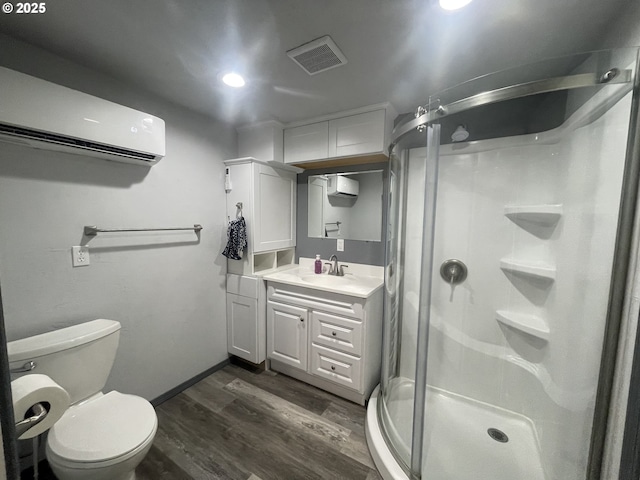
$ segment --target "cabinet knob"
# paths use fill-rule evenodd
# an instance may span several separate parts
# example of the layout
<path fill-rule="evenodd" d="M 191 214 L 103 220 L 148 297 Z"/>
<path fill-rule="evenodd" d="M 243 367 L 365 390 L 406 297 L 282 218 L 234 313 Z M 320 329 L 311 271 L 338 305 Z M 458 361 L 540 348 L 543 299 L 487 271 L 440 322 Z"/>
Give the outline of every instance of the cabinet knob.
<path fill-rule="evenodd" d="M 304 322 L 304 318 L 302 317 L 300 317 L 300 322 Z"/>
<path fill-rule="evenodd" d="M 335 371 L 335 367 L 336 368 L 333 364 L 331 367 L 332 372 L 333 371 Z"/>
<path fill-rule="evenodd" d="M 332 334 L 333 337 L 336 337 L 337 336 L 337 332 L 333 331 Z"/>

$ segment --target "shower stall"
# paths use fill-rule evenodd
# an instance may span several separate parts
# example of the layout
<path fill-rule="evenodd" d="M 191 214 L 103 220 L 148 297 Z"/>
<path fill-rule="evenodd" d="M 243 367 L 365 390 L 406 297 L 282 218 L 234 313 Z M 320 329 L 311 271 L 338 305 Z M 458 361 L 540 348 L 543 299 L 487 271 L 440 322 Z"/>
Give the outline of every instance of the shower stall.
<path fill-rule="evenodd" d="M 599 478 L 617 338 L 622 313 L 638 187 L 637 128 L 638 104 L 637 49 L 619 49 L 558 58 L 481 77 L 431 96 L 427 104 L 396 127 L 390 151 L 389 195 L 385 276 L 384 338 L 381 382 L 367 409 L 367 440 L 376 464 L 385 479 L 463 480 L 582 480 Z"/>

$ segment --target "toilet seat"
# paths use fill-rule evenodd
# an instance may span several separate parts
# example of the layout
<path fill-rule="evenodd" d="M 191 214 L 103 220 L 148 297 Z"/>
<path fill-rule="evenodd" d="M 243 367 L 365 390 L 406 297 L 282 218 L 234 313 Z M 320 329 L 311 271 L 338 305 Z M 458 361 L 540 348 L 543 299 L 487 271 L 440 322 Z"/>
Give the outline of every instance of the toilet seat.
<path fill-rule="evenodd" d="M 138 453 L 152 441 L 157 429 L 157 418 L 153 406 L 147 401 L 140 397 L 113 391 L 76 406 L 72 406 L 50 430 L 47 442 L 47 455 L 50 461 L 71 468 L 90 468 L 103 467 L 122 462 Z"/>

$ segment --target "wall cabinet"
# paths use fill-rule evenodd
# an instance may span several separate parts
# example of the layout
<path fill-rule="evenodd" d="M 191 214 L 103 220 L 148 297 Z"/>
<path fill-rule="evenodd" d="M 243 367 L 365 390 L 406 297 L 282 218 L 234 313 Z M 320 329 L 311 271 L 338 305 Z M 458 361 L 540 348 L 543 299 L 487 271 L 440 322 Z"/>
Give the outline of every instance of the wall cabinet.
<path fill-rule="evenodd" d="M 240 157 L 252 157 L 258 160 L 266 162 L 273 161 L 283 163 L 283 125 L 275 121 L 265 121 L 260 123 L 243 126 L 236 129 L 238 134 L 238 153 Z"/>
<path fill-rule="evenodd" d="M 359 110 L 337 114 L 332 118 L 320 121 L 310 121 L 302 125 L 292 125 L 284 129 L 284 162 L 288 164 L 296 164 L 334 158 L 377 155 L 386 156 L 385 151 L 396 114 L 394 109 L 388 103 Z"/>
<path fill-rule="evenodd" d="M 366 299 L 279 283 L 267 280 L 267 357 L 270 361 L 271 368 L 361 404 L 365 403 L 380 378 L 382 305 L 382 288 Z"/>
<path fill-rule="evenodd" d="M 291 167 L 274 167 L 252 158 L 241 158 L 225 161 L 229 177 L 226 204 L 228 221 L 242 215 L 246 219 L 248 247 L 241 260 L 227 260 L 227 288 L 226 303 L 228 352 L 258 365 L 266 359 L 266 286 L 260 275 L 295 262 L 295 246 L 296 174 Z"/>
<path fill-rule="evenodd" d="M 242 260 L 227 260 L 228 272 L 240 275 L 250 275 L 267 271 L 284 265 L 293 263 L 296 240 L 296 172 L 285 167 L 275 167 L 249 157 L 225 161 L 231 187 L 227 189 L 226 208 L 228 221 L 232 220 L 240 215 L 244 216 L 246 222 L 248 243 L 247 251 Z"/>
<path fill-rule="evenodd" d="M 325 121 L 297 127 L 284 130 L 284 163 L 296 163 L 325 158 L 329 158 L 329 146 L 328 141 L 329 123 Z"/>
<path fill-rule="evenodd" d="M 353 156 L 381 152 L 384 150 L 385 131 L 385 110 L 375 110 L 375 111 L 359 114 L 329 121 L 328 132 L 329 157 Z"/>

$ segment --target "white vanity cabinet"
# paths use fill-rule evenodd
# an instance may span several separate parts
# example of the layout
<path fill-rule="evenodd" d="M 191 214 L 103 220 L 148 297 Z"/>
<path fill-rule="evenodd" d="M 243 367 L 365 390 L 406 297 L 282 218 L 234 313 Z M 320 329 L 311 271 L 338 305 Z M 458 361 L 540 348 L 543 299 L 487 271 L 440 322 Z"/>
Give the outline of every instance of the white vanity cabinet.
<path fill-rule="evenodd" d="M 286 284 L 267 280 L 267 357 L 273 370 L 278 371 L 363 405 L 380 379 L 382 314 L 382 288 L 364 298 Z"/>
<path fill-rule="evenodd" d="M 396 113 L 391 104 L 380 104 L 303 122 L 287 125 L 284 130 L 284 163 L 291 164 L 299 164 L 307 162 L 336 158 L 355 157 L 381 157 L 369 159 L 369 163 L 382 160 L 386 156 L 385 147 L 388 143 Z"/>

